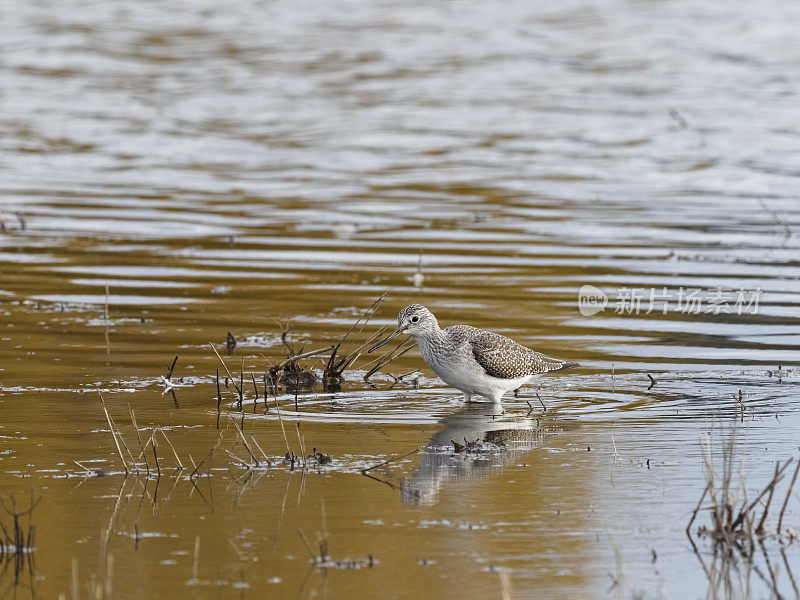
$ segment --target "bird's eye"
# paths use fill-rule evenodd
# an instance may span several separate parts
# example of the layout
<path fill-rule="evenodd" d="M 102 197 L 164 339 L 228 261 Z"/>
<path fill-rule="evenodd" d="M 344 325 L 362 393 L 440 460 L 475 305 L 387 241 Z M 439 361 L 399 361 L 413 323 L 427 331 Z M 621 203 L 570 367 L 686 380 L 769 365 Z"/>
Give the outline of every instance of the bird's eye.
<path fill-rule="evenodd" d="M 420 318 L 419 316 L 414 316 L 411 318 L 411 322 L 414 323 L 415 323 L 419 322 Z"/>

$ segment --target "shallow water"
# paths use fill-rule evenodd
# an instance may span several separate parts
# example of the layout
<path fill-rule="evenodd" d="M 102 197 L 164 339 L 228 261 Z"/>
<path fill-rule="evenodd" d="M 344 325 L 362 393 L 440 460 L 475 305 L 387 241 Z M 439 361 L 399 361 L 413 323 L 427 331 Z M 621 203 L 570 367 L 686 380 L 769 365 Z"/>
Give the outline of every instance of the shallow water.
<path fill-rule="evenodd" d="M 183 3 L 9 2 L 0 9 L 0 124 L 3 159 L 0 181 L 0 490 L 25 504 L 31 489 L 38 498 L 33 570 L 3 570 L 0 593 L 20 597 L 89 597 L 99 581 L 113 597 L 500 597 L 505 573 L 513 597 L 653 597 L 798 596 L 800 545 L 767 540 L 763 552 L 726 569 L 706 539 L 694 549 L 683 531 L 705 486 L 702 440 L 740 423 L 750 497 L 771 478 L 776 462 L 797 455 L 800 426 L 800 205 L 796 196 L 800 111 L 796 5 L 786 2 L 672 2 L 469 3 Z M 424 302 L 444 325 L 464 322 L 501 332 L 546 353 L 582 362 L 583 368 L 547 378 L 506 401 L 502 416 L 486 406 L 466 406 L 410 352 L 365 384 L 368 355 L 358 359 L 339 392 L 282 393 L 267 411 L 247 381 L 242 414 L 228 386 L 217 428 L 215 373 L 220 366 L 208 343 L 223 351 L 228 330 L 239 340 L 228 367 L 258 374 L 284 356 L 279 323 L 292 321 L 295 348 L 320 348 L 342 336 L 360 312 L 387 289 L 392 293 L 366 330 L 393 323 L 397 310 L 409 302 Z M 124 475 L 96 390 L 134 452 L 138 448 L 129 406 L 145 439 L 162 427 L 186 469 L 178 472 L 165 438 L 157 433 L 160 475 Z M 247 457 L 229 412 L 271 460 L 247 473 L 238 461 Z M 291 468 L 281 460 L 288 447 L 300 455 L 300 443 L 331 455 L 330 464 Z M 578 309 L 579 288 L 594 285 L 609 296 L 604 310 L 588 317 Z M 324 527 L 331 561 L 312 565 L 302 536 L 315 553 Z M 797 490 L 786 510 L 786 524 L 800 531 Z M 174 397 L 160 380 L 177 354 Z M 680 309 L 694 289 L 703 301 L 699 311 Z M 466 453 L 452 444 L 480 440 Z"/>

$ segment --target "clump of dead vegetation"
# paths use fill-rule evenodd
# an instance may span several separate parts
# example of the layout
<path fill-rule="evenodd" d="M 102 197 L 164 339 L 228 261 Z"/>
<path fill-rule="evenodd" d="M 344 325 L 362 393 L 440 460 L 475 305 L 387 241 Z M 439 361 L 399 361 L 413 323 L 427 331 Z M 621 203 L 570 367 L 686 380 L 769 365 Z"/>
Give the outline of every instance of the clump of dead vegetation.
<path fill-rule="evenodd" d="M 295 423 L 296 445 L 290 443 L 279 405 L 275 404 L 286 451 L 283 457 L 270 457 L 246 427 L 245 413 L 227 413 L 228 424 L 219 434 L 215 443 L 201 460 L 195 461 L 191 454 L 187 454 L 188 460 L 182 459 L 164 429 L 159 427 L 139 428 L 134 410 L 128 406 L 130 425 L 134 433 L 126 436 L 111 415 L 102 394 L 98 392 L 101 406 L 124 475 L 158 480 L 163 476 L 177 478 L 185 477 L 194 485 L 199 477 L 210 476 L 213 457 L 222 450 L 240 470 L 235 475 L 235 480 L 246 480 L 256 473 L 284 463 L 291 470 L 300 469 L 304 470 L 317 469 L 330 464 L 333 460 L 332 456 L 314 447 L 307 453 L 305 442 L 299 423 Z M 91 468 L 78 461 L 74 461 L 85 473 L 87 477 L 103 477 L 113 473 L 99 468 Z M 233 442 L 230 444 L 231 436 L 228 431 L 233 431 Z"/>
<path fill-rule="evenodd" d="M 294 408 L 299 411 L 299 394 L 311 391 L 320 381 L 325 392 L 336 392 L 340 390 L 347 370 L 364 370 L 363 380 L 367 381 L 414 346 L 414 341 L 402 340 L 387 352 L 356 365 L 369 348 L 377 346 L 388 327 L 382 326 L 369 335 L 363 335 L 370 321 L 387 297 L 385 292 L 359 315 L 352 324 L 336 342 L 316 349 L 306 350 L 305 342 L 299 345 L 292 338 L 293 327 L 289 324 L 281 324 L 280 338 L 286 354 L 282 359 L 265 366 L 264 370 L 245 372 L 244 357 L 241 358 L 238 377 L 221 355 L 214 343 L 208 342 L 223 369 L 216 372 L 217 410 L 219 416 L 223 399 L 223 393 L 233 388 L 236 410 L 241 412 L 252 387 L 253 412 L 257 412 L 260 400 L 265 413 L 274 407 L 278 411 L 278 396 L 284 392 L 294 396 Z M 235 337 L 228 331 L 225 346 L 228 356 L 232 355 L 236 347 Z M 395 385 L 419 371 L 415 370 L 401 375 L 391 375 Z M 321 373 L 316 372 L 310 359 L 322 361 Z"/>
<path fill-rule="evenodd" d="M 776 462 L 772 477 L 754 496 L 749 496 L 745 478 L 745 448 L 740 439 L 739 423 L 736 419 L 731 428 L 721 434 L 722 442 L 716 445 L 714 430 L 709 434 L 703 449 L 706 475 L 706 485 L 686 527 L 687 536 L 710 586 L 705 597 L 714 598 L 752 597 L 752 576 L 756 576 L 770 593 L 769 597 L 783 598 L 780 590 L 787 579 L 796 597 L 800 597 L 800 592 L 786 553 L 786 548 L 798 539 L 798 532 L 783 523 L 800 469 L 800 462 L 791 458 Z M 692 531 L 694 523 L 700 513 L 707 513 L 710 519 Z M 711 541 L 710 552 L 700 552 L 695 541 Z M 789 468 L 794 462 L 794 470 Z"/>
<path fill-rule="evenodd" d="M 723 439 L 720 449 L 721 457 L 715 457 L 714 439 L 715 431 L 710 433 L 704 447 L 704 463 L 707 483 L 686 528 L 687 534 L 692 538 L 692 526 L 701 510 L 707 512 L 711 522 L 699 526 L 696 531 L 698 537 L 711 539 L 717 545 L 736 550 L 744 556 L 752 556 L 756 546 L 770 539 L 789 544 L 798 538 L 798 532 L 788 527 L 783 527 L 785 515 L 800 468 L 800 462 L 790 458 L 783 461 L 776 461 L 773 476 L 753 498 L 749 497 L 745 476 L 745 449 L 739 445 L 740 431 L 735 423 L 730 429 L 722 434 Z M 778 490 L 779 485 L 789 472 L 789 468 L 794 462 L 795 467 L 788 483 L 781 494 Z M 771 514 L 778 517 L 774 525 L 767 520 Z"/>
<path fill-rule="evenodd" d="M 334 459 L 328 454 L 315 448 L 308 452 L 299 424 L 295 424 L 297 440 L 291 443 L 282 414 L 292 403 L 299 412 L 299 394 L 310 390 L 321 381 L 325 391 L 338 391 L 347 369 L 352 369 L 368 348 L 375 346 L 386 331 L 386 325 L 367 335 L 363 333 L 388 294 L 383 294 L 358 316 L 353 323 L 335 343 L 306 351 L 305 342 L 299 344 L 291 337 L 292 327 L 288 324 L 282 325 L 281 340 L 286 353 L 284 357 L 258 371 L 246 369 L 243 355 L 237 368 L 229 363 L 238 343 L 231 332 L 227 333 L 224 348 L 228 358 L 224 358 L 214 343 L 209 344 L 221 367 L 215 373 L 216 403 L 216 429 L 223 423 L 223 403 L 235 408 L 227 414 L 226 431 L 234 431 L 234 444 L 223 450 L 245 475 L 283 463 L 291 470 L 325 467 Z M 128 407 L 128 415 L 132 433 L 124 434 L 111 415 L 102 394 L 98 392 L 101 406 L 124 475 L 160 478 L 163 471 L 171 476 L 179 477 L 188 473 L 191 481 L 201 475 L 201 466 L 210 472 L 210 465 L 215 452 L 220 447 L 224 432 L 220 433 L 217 443 L 201 461 L 195 461 L 193 457 L 181 458 L 164 428 L 156 427 L 139 428 L 133 408 Z M 246 428 L 245 403 L 252 404 L 252 412 L 276 413 L 285 445 L 285 454 L 270 457 Z M 414 342 L 402 341 L 390 351 L 359 366 L 366 380 L 411 348 Z M 182 387 L 182 379 L 173 376 L 180 356 L 174 356 L 161 379 L 165 394 L 170 392 L 175 406 L 179 407 L 175 389 Z M 111 474 L 101 469 L 89 467 L 76 461 L 90 478 Z M 315 371 L 311 359 L 323 360 L 320 377 Z M 394 385 L 410 374 L 393 376 Z"/>
<path fill-rule="evenodd" d="M 162 460 L 159 456 L 160 443 L 164 442 L 171 451 L 175 459 L 174 468 L 177 474 L 186 469 L 172 443 L 164 430 L 158 427 L 151 428 L 149 437 L 143 438 L 137 423 L 135 413 L 132 408 L 128 407 L 130 420 L 135 436 L 139 452 L 131 451 L 130 446 L 109 412 L 102 393 L 98 392 L 102 409 L 104 414 L 119 458 L 123 469 L 126 475 L 130 474 L 143 475 L 150 477 L 151 473 L 160 477 Z M 102 476 L 106 474 L 102 471 L 94 471 L 75 461 L 77 465 L 93 476 Z M 152 458 L 148 457 L 152 451 Z"/>

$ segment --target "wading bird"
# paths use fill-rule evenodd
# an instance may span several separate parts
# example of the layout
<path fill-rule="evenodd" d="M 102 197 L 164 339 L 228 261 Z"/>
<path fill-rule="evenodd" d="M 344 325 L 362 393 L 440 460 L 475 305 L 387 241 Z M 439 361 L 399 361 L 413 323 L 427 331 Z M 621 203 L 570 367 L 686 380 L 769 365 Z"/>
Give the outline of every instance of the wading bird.
<path fill-rule="evenodd" d="M 494 403 L 500 403 L 503 395 L 546 373 L 580 366 L 576 363 L 550 357 L 525 347 L 505 336 L 486 330 L 466 325 L 454 325 L 441 330 L 435 316 L 425 307 L 419 304 L 412 304 L 402 309 L 398 316 L 398 328 L 386 338 L 370 348 L 370 352 L 384 345 L 401 334 L 410 335 L 416 342 L 427 365 L 446 383 L 464 393 L 468 402 L 476 395 Z"/>

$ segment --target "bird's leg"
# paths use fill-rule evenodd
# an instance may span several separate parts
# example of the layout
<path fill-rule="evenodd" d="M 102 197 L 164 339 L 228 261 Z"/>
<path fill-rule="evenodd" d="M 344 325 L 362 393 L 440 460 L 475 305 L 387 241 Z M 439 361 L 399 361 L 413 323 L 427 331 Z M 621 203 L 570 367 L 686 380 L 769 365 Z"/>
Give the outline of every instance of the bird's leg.
<path fill-rule="evenodd" d="M 504 406 L 502 402 L 502 394 L 498 397 L 492 398 L 492 406 L 493 412 L 497 415 L 501 415 L 505 414 L 505 410 Z"/>
<path fill-rule="evenodd" d="M 470 394 L 465 393 L 465 403 L 471 403 L 472 395 Z"/>
<path fill-rule="evenodd" d="M 538 388 L 541 386 L 537 385 L 533 390 L 536 397 L 540 403 L 542 407 L 545 412 L 547 411 L 547 408 L 540 395 L 539 396 Z"/>

